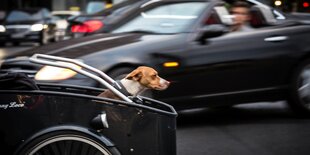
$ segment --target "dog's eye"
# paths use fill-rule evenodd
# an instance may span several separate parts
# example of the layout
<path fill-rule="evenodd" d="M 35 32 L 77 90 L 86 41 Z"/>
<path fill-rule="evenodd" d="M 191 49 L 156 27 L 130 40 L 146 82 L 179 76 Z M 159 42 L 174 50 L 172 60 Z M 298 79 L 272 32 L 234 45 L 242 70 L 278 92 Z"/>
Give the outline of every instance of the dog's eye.
<path fill-rule="evenodd" d="M 155 75 L 150 76 L 154 79 L 158 76 L 156 75 Z"/>

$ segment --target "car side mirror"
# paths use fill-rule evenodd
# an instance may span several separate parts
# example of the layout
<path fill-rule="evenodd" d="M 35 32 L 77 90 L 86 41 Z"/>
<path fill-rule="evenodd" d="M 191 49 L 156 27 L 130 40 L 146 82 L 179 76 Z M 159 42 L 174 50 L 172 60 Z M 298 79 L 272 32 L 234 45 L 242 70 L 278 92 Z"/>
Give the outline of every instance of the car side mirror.
<path fill-rule="evenodd" d="M 204 39 L 210 38 L 217 37 L 222 35 L 230 31 L 229 30 L 226 26 L 225 26 L 221 24 L 214 24 L 210 25 L 207 25 L 201 28 L 199 33 L 200 33 L 199 37 L 196 39 L 199 41 L 206 40 Z"/>

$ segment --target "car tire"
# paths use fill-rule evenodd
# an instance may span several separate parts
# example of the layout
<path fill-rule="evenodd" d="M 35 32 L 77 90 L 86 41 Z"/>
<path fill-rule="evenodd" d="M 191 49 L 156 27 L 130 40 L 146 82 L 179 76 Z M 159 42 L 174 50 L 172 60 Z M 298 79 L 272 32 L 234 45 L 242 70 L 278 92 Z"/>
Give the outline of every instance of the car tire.
<path fill-rule="evenodd" d="M 112 79 L 116 80 L 120 80 L 126 77 L 127 73 L 128 74 L 136 68 L 131 67 L 133 68 L 129 67 L 125 67 L 127 68 L 118 68 L 111 71 L 107 73 Z"/>
<path fill-rule="evenodd" d="M 290 93 L 288 101 L 288 103 L 292 110 L 297 114 L 301 116 L 310 116 L 310 59 L 303 61 L 296 69 L 293 75 L 292 81 L 290 87 Z"/>
<path fill-rule="evenodd" d="M 0 47 L 3 47 L 7 44 L 5 42 L 0 42 Z"/>
<path fill-rule="evenodd" d="M 21 44 L 18 42 L 13 42 L 13 46 L 19 46 Z"/>
<path fill-rule="evenodd" d="M 120 155 L 119 151 L 114 147 L 109 148 L 97 140 L 90 136 L 86 134 L 78 132 L 72 131 L 58 131 L 43 135 L 31 141 L 26 145 L 21 150 L 17 152 L 17 154 L 28 155 L 38 155 L 36 154 L 45 155 L 57 155 L 61 154 L 74 155 L 91 155 L 95 154 L 102 155 Z"/>
<path fill-rule="evenodd" d="M 109 72 L 108 71 L 108 75 L 113 79 L 116 80 L 120 80 L 126 77 L 126 75 L 127 75 L 135 69 L 136 68 L 130 67 L 125 67 L 127 68 L 123 67 L 125 68 L 120 68 L 113 70 Z M 145 91 L 139 95 L 151 98 L 153 98 L 153 91 L 149 90 L 147 90 Z"/>

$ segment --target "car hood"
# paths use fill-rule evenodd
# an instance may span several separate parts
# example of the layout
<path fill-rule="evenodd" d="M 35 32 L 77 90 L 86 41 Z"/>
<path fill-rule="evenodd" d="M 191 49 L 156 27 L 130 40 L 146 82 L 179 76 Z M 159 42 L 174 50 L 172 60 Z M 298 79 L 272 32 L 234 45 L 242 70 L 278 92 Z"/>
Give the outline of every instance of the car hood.
<path fill-rule="evenodd" d="M 310 20 L 310 14 L 308 13 L 290 13 L 286 14 L 286 17 L 290 18 L 288 19 L 293 19 L 306 20 Z"/>
<path fill-rule="evenodd" d="M 83 57 L 87 57 L 90 55 L 106 53 L 110 53 L 132 51 L 139 51 L 151 50 L 152 48 L 161 49 L 157 47 L 168 48 L 171 46 L 181 48 L 185 41 L 184 37 L 182 37 L 186 34 L 161 35 L 132 33 L 124 33 L 120 34 L 101 34 L 85 37 L 67 40 L 43 46 L 38 47 L 28 50 L 19 53 L 10 57 L 26 56 L 30 56 L 36 53 L 46 54 L 76 59 L 83 59 Z"/>
<path fill-rule="evenodd" d="M 5 25 L 30 25 L 35 24 L 41 21 L 39 20 L 25 20 L 21 21 L 14 21 L 10 22 L 6 21 L 2 21 L 2 24 Z"/>

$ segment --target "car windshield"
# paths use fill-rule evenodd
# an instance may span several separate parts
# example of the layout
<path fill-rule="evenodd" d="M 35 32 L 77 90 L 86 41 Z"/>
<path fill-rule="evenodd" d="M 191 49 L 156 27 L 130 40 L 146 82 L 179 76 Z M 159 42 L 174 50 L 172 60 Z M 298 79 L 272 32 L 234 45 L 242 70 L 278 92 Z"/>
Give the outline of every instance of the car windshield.
<path fill-rule="evenodd" d="M 6 20 L 9 22 L 23 21 L 32 20 L 38 20 L 43 19 L 43 14 L 39 11 L 28 12 L 20 10 L 15 10 L 17 11 L 13 11 L 7 16 Z"/>
<path fill-rule="evenodd" d="M 93 14 L 101 11 L 105 9 L 106 5 L 105 2 L 97 1 L 91 1 L 93 2 L 89 2 L 86 8 L 86 13 L 89 14 Z"/>
<path fill-rule="evenodd" d="M 65 20 L 69 18 L 69 17 L 73 15 L 67 14 L 54 14 L 53 16 L 59 19 Z"/>
<path fill-rule="evenodd" d="M 177 33 L 186 32 L 189 26 L 196 20 L 206 7 L 209 4 L 205 2 L 185 2 L 181 3 L 177 3 L 161 5 L 151 9 L 142 12 L 135 18 L 129 21 L 125 24 L 118 28 L 111 33 L 137 32 L 168 34 L 171 33 Z"/>

